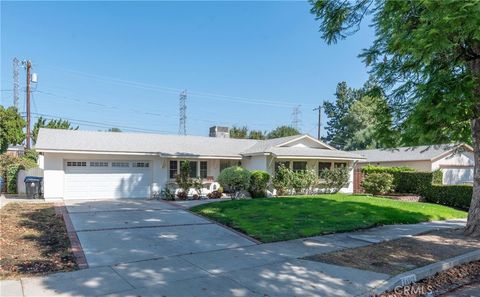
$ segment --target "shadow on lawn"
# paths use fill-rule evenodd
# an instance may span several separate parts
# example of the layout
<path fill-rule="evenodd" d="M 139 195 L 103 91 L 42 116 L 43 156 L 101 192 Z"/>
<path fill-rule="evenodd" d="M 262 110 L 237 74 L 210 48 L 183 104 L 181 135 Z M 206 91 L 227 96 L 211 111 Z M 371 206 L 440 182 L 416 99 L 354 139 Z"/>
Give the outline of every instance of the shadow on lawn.
<path fill-rule="evenodd" d="M 372 201 L 357 201 L 325 198 L 319 197 L 283 197 L 276 199 L 271 198 L 237 201 L 232 201 L 196 207 L 195 211 L 236 229 L 264 242 L 280 241 L 339 232 L 346 232 L 383 225 L 398 224 L 411 224 L 435 220 L 451 219 L 453 215 L 439 213 L 432 209 L 417 210 L 415 206 L 421 206 L 408 201 L 403 208 L 395 207 L 399 202 L 392 201 L 393 206 L 383 205 L 377 205 Z"/>

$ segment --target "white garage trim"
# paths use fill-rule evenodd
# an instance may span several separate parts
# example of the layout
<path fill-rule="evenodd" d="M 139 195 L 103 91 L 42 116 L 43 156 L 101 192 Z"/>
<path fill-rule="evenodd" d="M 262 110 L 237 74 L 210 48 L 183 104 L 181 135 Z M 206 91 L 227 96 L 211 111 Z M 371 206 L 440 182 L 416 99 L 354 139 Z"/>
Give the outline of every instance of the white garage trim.
<path fill-rule="evenodd" d="M 150 197 L 150 187 L 152 183 L 152 161 L 130 160 L 76 160 L 70 159 L 64 161 L 65 176 L 64 177 L 64 199 L 105 199 L 128 198 L 146 198 Z"/>

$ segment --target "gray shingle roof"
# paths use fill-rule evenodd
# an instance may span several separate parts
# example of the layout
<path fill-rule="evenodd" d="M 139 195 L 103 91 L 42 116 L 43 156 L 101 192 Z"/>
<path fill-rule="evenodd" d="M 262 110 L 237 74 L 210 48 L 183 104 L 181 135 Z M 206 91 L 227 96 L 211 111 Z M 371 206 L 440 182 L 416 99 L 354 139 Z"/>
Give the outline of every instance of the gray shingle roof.
<path fill-rule="evenodd" d="M 168 135 L 140 133 L 116 132 L 78 131 L 53 129 L 40 129 L 37 142 L 35 148 L 40 151 L 45 150 L 86 151 L 117 152 L 140 153 L 157 153 L 165 155 L 206 156 L 214 156 L 239 157 L 240 153 L 255 144 L 256 140 L 233 139 L 193 136 Z"/>
<path fill-rule="evenodd" d="M 403 147 L 387 149 L 361 150 L 352 152 L 363 156 L 367 159 L 360 161 L 362 162 L 377 162 L 400 161 L 410 161 L 431 160 L 453 150 L 459 146 L 458 144 L 443 144 L 439 145 L 429 145 L 409 147 Z"/>
<path fill-rule="evenodd" d="M 241 158 L 242 155 L 249 155 L 255 153 L 270 153 L 280 156 L 302 156 L 306 157 L 360 159 L 359 155 L 355 153 L 335 150 L 300 147 L 278 147 L 278 145 L 304 136 L 299 135 L 267 140 L 234 139 L 196 136 L 188 136 L 153 134 L 118 132 L 78 131 L 41 128 L 39 133 L 35 147 L 38 151 L 69 151 L 102 152 L 133 153 L 144 153 L 159 154 L 165 156 L 196 156 Z"/>

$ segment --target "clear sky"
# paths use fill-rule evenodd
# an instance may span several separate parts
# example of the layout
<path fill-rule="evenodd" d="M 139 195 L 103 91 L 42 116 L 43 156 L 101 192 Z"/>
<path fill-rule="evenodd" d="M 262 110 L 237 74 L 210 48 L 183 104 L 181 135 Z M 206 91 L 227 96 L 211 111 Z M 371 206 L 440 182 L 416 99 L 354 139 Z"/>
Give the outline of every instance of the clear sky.
<path fill-rule="evenodd" d="M 12 61 L 14 57 L 33 60 L 33 72 L 38 73 L 38 84 L 34 87 L 32 111 L 36 117 L 40 114 L 68 119 L 86 130 L 102 130 L 118 126 L 121 130 L 178 133 L 178 98 L 181 90 L 187 89 L 187 134 L 206 136 L 211 125 L 247 126 L 251 129 L 269 130 L 279 125 L 291 124 L 293 107 L 300 104 L 302 132 L 316 135 L 317 115 L 312 109 L 325 100 L 332 100 L 338 82 L 345 81 L 351 86 L 360 87 L 368 77 L 367 70 L 357 55 L 373 41 L 373 29 L 364 24 L 357 34 L 335 45 L 328 45 L 322 40 L 308 2 L 29 2 L 13 2 L 1 1 L 1 105 L 12 106 Z M 25 70 L 20 69 L 20 108 L 24 111 Z"/>

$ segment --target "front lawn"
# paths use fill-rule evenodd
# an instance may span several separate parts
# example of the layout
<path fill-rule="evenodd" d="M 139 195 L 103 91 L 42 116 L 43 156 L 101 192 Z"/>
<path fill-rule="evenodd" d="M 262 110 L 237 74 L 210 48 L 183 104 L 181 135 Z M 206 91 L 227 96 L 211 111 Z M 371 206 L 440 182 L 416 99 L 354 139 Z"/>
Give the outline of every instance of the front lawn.
<path fill-rule="evenodd" d="M 63 219 L 56 215 L 53 204 L 37 204 L 11 203 L 0 209 L 0 279 L 12 279 L 30 276 L 41 275 L 54 272 L 75 270 L 77 267 L 74 256 L 70 250 L 70 243 Z"/>
<path fill-rule="evenodd" d="M 388 224 L 398 224 L 417 223 L 425 221 L 441 220 L 466 217 L 467 213 L 459 210 L 435 204 L 399 201 L 390 199 L 365 196 L 356 196 L 344 194 L 304 196 L 225 201 L 196 206 L 190 210 L 245 233 L 263 242 L 270 242 L 287 240 L 330 233 L 342 232 Z"/>

